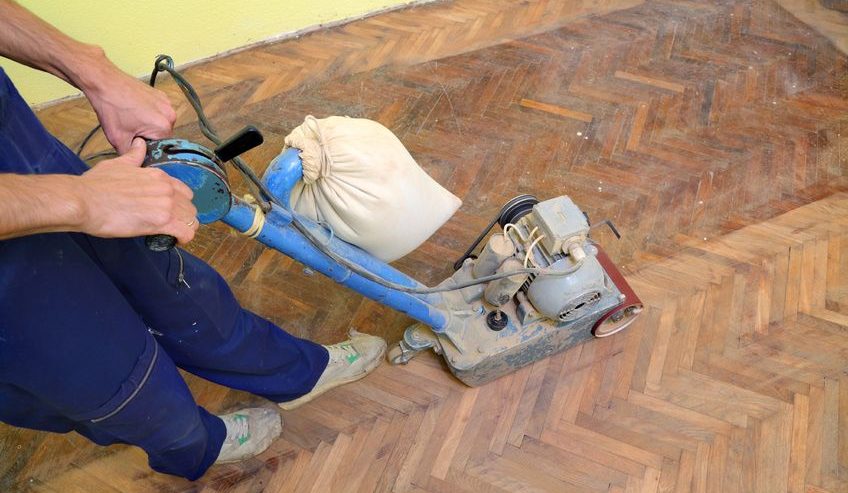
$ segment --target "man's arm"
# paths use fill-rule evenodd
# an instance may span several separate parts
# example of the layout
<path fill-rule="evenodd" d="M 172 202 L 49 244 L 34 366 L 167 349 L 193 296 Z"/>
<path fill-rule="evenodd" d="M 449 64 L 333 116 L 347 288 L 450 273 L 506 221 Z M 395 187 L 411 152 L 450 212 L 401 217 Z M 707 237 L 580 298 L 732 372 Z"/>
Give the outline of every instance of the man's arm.
<path fill-rule="evenodd" d="M 100 48 L 73 40 L 10 0 L 0 0 L 0 55 L 53 74 L 83 90 L 96 112 L 108 139 L 122 156 L 101 162 L 81 176 L 59 175 L 28 175 L 0 174 L 0 240 L 42 232 L 77 231 L 103 237 L 128 237 L 161 233 L 173 235 L 182 243 L 190 242 L 198 226 L 189 188 L 160 170 L 140 168 L 147 147 L 139 136 L 154 140 L 171 136 L 175 115 L 165 94 L 123 73 L 108 60 Z"/>
<path fill-rule="evenodd" d="M 81 176 L 67 175 L 30 175 L 0 174 L 0 240 L 37 233 L 61 231 L 76 231 L 102 237 L 126 237 L 160 233 L 173 235 L 183 244 L 192 239 L 197 228 L 196 211 L 191 203 L 192 191 L 184 184 L 155 168 L 139 168 L 145 154 L 146 145 L 142 139 L 136 139 L 127 153 L 120 157 L 102 162 Z"/>
<path fill-rule="evenodd" d="M 1 0 L 0 5 L 0 21 L 2 25 L 0 32 L 0 55 L 37 69 L 48 72 L 81 89 L 93 84 L 95 75 L 86 73 L 86 68 L 101 68 L 105 55 L 99 47 L 82 43 L 67 36 L 14 2 L 9 0 Z"/>
<path fill-rule="evenodd" d="M 108 60 L 101 48 L 77 41 L 62 33 L 11 0 L 0 0 L 0 55 L 55 75 L 82 90 L 91 103 L 97 114 L 109 142 L 121 153 L 128 151 L 134 137 L 138 136 L 150 139 L 158 139 L 170 136 L 176 116 L 165 94 L 124 73 Z"/>
<path fill-rule="evenodd" d="M 0 200 L 6 205 L 0 209 L 0 240 L 37 233 L 78 230 L 83 208 L 76 186 L 79 177 L 71 175 L 28 175 L 0 174 Z"/>

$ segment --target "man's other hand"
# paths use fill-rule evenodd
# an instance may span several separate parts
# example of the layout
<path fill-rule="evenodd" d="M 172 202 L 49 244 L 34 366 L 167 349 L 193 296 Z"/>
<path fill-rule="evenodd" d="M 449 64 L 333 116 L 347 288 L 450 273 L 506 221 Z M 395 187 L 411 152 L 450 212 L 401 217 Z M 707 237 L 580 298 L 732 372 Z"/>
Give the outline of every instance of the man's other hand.
<path fill-rule="evenodd" d="M 83 205 L 80 230 L 90 235 L 102 237 L 130 237 L 154 234 L 168 234 L 176 237 L 182 245 L 192 240 L 199 225 L 196 219 L 196 210 L 191 201 L 193 193 L 185 184 L 157 168 L 141 168 L 147 146 L 142 138 L 131 139 L 128 152 L 116 158 L 100 162 L 80 177 L 78 191 L 80 200 Z"/>
<path fill-rule="evenodd" d="M 109 60 L 101 48 L 74 40 L 40 19 L 16 3 L 0 0 L 0 56 L 7 57 L 34 68 L 46 71 L 81 89 L 90 101 L 97 114 L 109 142 L 122 154 L 128 151 L 135 136 L 154 140 L 171 136 L 176 116 L 165 94 L 124 73 Z"/>
<path fill-rule="evenodd" d="M 104 73 L 97 78 L 97 83 L 92 87 L 86 88 L 85 93 L 96 112 L 107 139 L 121 154 L 127 152 L 135 137 L 142 137 L 153 140 L 171 137 L 176 118 L 176 114 L 167 97 L 163 92 L 133 78 L 107 62 L 105 67 L 100 70 Z"/>

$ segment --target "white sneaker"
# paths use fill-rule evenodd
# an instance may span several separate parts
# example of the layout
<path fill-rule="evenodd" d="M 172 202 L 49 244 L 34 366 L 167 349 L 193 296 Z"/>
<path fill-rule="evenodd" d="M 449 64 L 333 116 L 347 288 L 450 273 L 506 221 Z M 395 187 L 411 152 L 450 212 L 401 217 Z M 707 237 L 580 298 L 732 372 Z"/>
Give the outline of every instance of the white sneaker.
<path fill-rule="evenodd" d="M 266 450 L 281 434 L 282 426 L 281 416 L 273 409 L 261 408 L 248 408 L 233 413 L 219 416 L 224 422 L 227 432 L 226 438 L 215 463 L 222 464 L 236 462 L 256 456 Z"/>
<path fill-rule="evenodd" d="M 312 390 L 308 393 L 291 401 L 278 404 L 284 410 L 291 410 L 310 401 L 316 397 L 335 387 L 361 379 L 378 367 L 384 358 L 387 346 L 385 341 L 379 337 L 361 333 L 351 328 L 349 340 L 324 347 L 329 351 L 329 358 L 327 366 Z"/>

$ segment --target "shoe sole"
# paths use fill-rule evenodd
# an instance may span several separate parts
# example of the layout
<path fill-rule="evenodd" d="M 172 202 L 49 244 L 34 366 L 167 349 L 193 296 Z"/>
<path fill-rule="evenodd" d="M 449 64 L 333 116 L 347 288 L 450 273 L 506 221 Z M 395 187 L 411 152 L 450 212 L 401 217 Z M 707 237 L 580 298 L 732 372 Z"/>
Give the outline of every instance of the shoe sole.
<path fill-rule="evenodd" d="M 309 402 L 326 392 L 339 386 L 354 382 L 365 377 L 379 367 L 385 357 L 387 347 L 384 346 L 378 357 L 375 358 L 372 363 L 367 366 L 363 374 L 343 380 L 335 381 L 331 383 L 323 384 L 320 388 L 314 389 L 308 393 L 294 400 L 277 404 L 281 409 L 287 411 L 292 410 Z"/>

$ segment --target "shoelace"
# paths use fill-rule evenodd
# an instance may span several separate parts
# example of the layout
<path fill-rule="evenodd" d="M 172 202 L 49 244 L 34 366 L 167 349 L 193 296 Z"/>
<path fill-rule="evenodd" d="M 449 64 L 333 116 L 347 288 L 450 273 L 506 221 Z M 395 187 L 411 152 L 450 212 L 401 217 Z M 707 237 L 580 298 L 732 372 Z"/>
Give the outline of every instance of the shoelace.
<path fill-rule="evenodd" d="M 231 429 L 237 442 L 242 446 L 250 437 L 248 419 L 247 415 L 235 414 L 230 421 L 232 425 Z"/>

